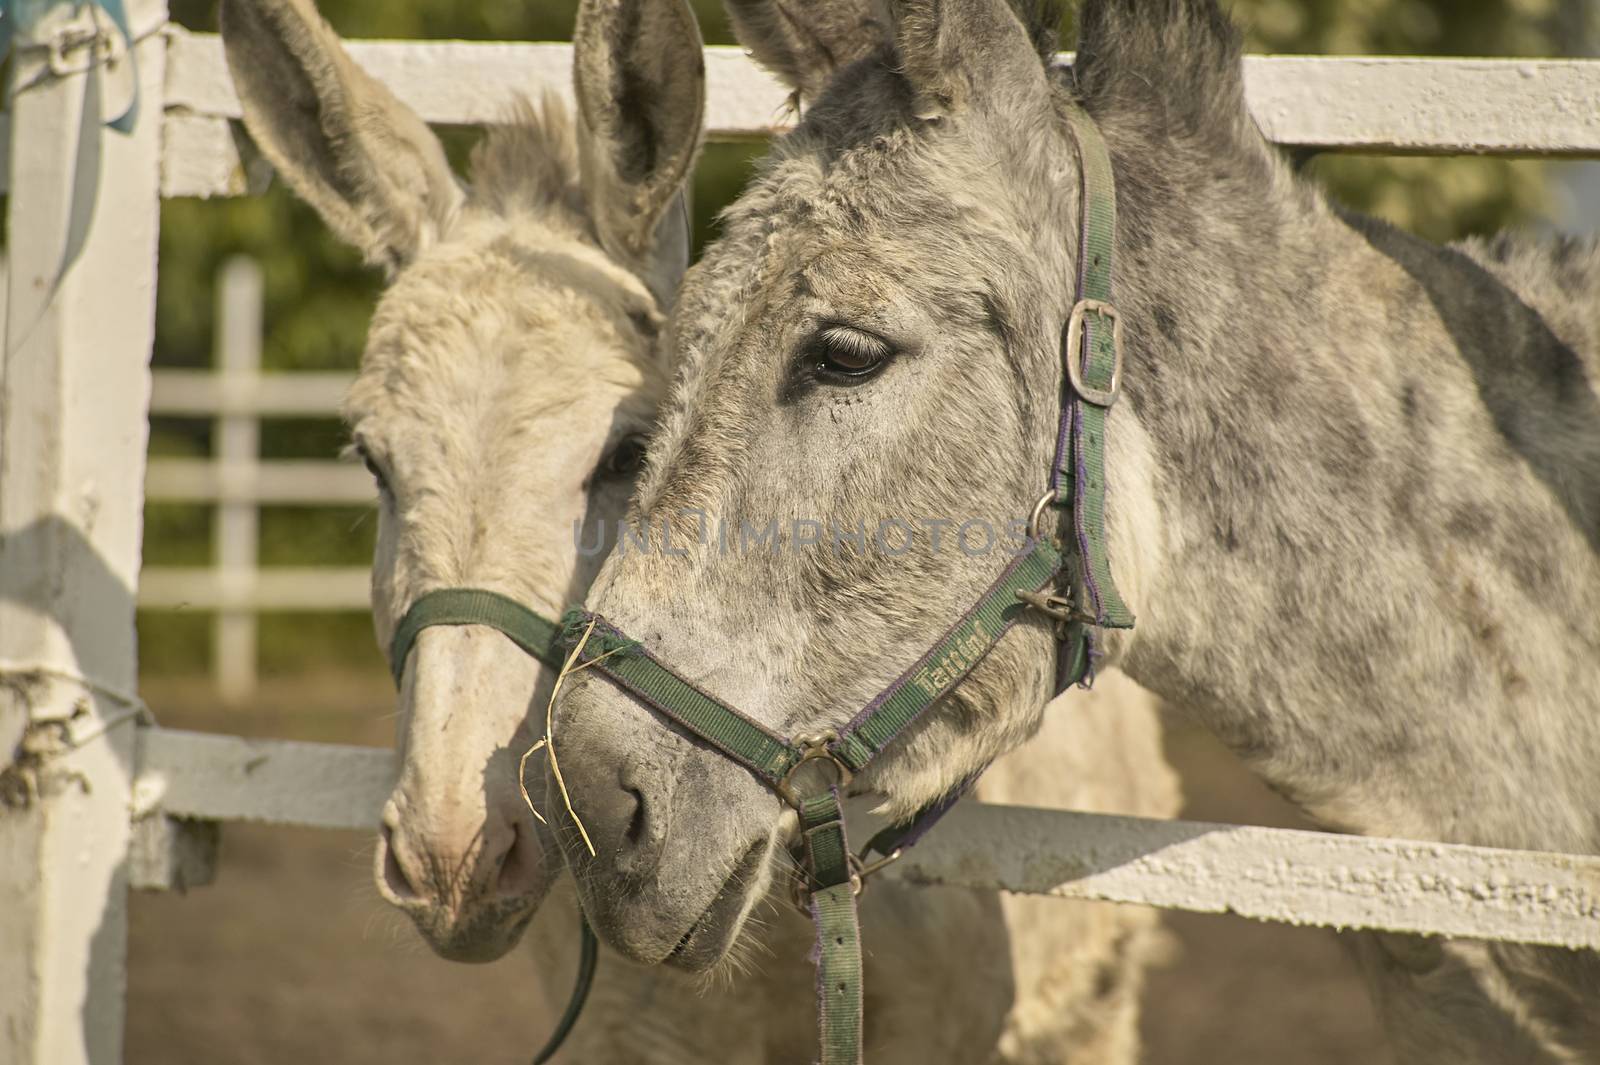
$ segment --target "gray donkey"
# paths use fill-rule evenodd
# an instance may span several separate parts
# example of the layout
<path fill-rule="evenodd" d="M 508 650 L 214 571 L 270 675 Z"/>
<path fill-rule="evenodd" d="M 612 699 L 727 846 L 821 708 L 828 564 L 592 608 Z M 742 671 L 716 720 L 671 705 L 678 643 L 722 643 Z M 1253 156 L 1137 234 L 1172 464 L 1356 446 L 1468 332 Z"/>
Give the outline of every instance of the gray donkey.
<path fill-rule="evenodd" d="M 1115 298 L 1127 333 L 1123 395 L 1108 419 L 1108 557 L 1138 628 L 1103 634 L 1103 659 L 1193 714 L 1276 789 L 1333 830 L 1524 848 L 1600 853 L 1600 301 L 1600 255 L 1592 244 L 1507 238 L 1441 248 L 1332 206 L 1262 138 L 1244 106 L 1238 36 L 1213 0 L 1086 0 L 1075 70 L 1053 69 L 1051 18 L 1020 19 L 1002 0 L 901 0 L 888 4 L 881 52 L 839 72 L 725 218 L 724 235 L 687 277 L 669 328 L 678 377 L 629 520 L 651 549 L 614 554 L 591 587 L 590 607 L 696 684 L 785 737 L 844 724 L 967 610 L 1004 564 L 999 554 L 955 549 L 950 531 L 966 518 L 998 525 L 1027 516 L 1050 470 L 1063 377 L 1062 346 L 1079 264 L 1079 153 L 1065 108 L 1084 107 L 1108 142 L 1116 177 Z M 728 952 L 794 841 L 795 815 L 748 771 L 660 722 L 592 670 L 563 695 L 556 720 L 578 810 L 602 844 L 596 858 L 565 842 L 584 907 L 604 938 L 637 960 L 704 968 Z M 1554 1062 L 1600 1059 L 1600 962 L 1590 952 L 1370 935 L 1360 948 L 1380 1006 L 1405 1061 Z M 854 783 L 905 817 L 1034 732 L 1053 687 L 1054 639 L 1044 617 L 1020 625 Z M 846 529 L 898 527 L 900 541 L 817 542 L 815 522 Z M 755 544 L 697 535 L 703 528 L 766 530 L 777 537 Z M 616 766 L 629 767 L 629 795 L 615 796 Z"/>
<path fill-rule="evenodd" d="M 584 0 L 575 39 L 576 123 L 558 100 L 511 108 L 475 150 L 469 183 L 452 174 L 438 140 L 419 118 L 353 62 L 308 0 L 223 0 L 222 37 L 249 132 L 287 182 L 340 236 L 390 272 L 345 411 L 357 448 L 379 481 L 378 548 L 373 568 L 373 618 L 384 645 L 419 593 L 466 584 L 500 592 L 553 616 L 584 591 L 600 561 L 592 547 L 624 512 L 643 439 L 668 383 L 656 329 L 688 257 L 680 198 L 699 146 L 704 75 L 698 31 L 687 8 L 629 0 Z M 443 957 L 492 960 L 526 939 L 551 1016 L 563 1005 L 577 964 L 578 908 L 551 838 L 518 794 L 516 761 L 541 729 L 553 674 L 487 625 L 428 628 L 397 669 L 400 776 L 384 811 L 374 871 L 378 889 Z M 1141 973 L 1160 936 L 1149 911 L 885 884 L 867 896 L 875 1062 L 940 1060 L 1115 1064 L 1135 1060 Z M 798 1065 L 813 1056 L 808 927 L 786 904 L 768 909 L 757 959 L 730 986 L 708 989 L 699 977 L 604 957 L 590 1004 L 558 1060 L 603 1065 L 642 1061 Z M 1005 761 L 983 784 L 987 796 L 1013 801 L 1160 815 L 1177 805 L 1150 696 L 1115 676 L 1093 702 Z M 533 788 L 541 809 L 560 803 Z"/>

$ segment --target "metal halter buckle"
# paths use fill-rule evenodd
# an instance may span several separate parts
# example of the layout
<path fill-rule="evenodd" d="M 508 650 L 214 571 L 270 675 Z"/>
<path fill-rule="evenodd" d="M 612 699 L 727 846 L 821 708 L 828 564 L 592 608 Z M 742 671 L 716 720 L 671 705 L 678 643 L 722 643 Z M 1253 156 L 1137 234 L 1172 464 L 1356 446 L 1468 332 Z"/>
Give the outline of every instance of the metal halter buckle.
<path fill-rule="evenodd" d="M 1116 308 L 1111 303 L 1090 299 L 1080 299 L 1073 308 L 1068 321 L 1065 360 L 1069 380 L 1073 389 L 1082 400 L 1096 406 L 1108 408 L 1114 404 L 1120 393 L 1123 367 L 1123 325 Z M 1096 389 L 1085 384 L 1082 378 L 1081 361 L 1082 339 L 1085 315 L 1092 312 L 1111 321 L 1114 362 L 1111 381 L 1107 389 Z"/>
<path fill-rule="evenodd" d="M 870 862 L 860 855 L 850 854 L 847 860 L 851 871 L 849 879 L 852 896 L 859 897 L 864 893 L 868 879 L 900 858 L 903 852 L 903 848 L 897 848 L 888 854 Z M 789 902 L 801 913 L 810 916 L 809 906 L 813 890 L 807 882 L 807 874 L 805 868 L 795 868 L 789 883 Z"/>
<path fill-rule="evenodd" d="M 796 735 L 794 742 L 801 750 L 801 757 L 785 774 L 775 788 L 780 797 L 797 811 L 801 809 L 802 799 L 793 791 L 792 782 L 797 772 L 809 762 L 825 760 L 833 765 L 837 775 L 834 785 L 841 789 L 848 786 L 853 778 L 852 770 L 827 746 L 839 740 L 838 733 L 833 729 Z"/>

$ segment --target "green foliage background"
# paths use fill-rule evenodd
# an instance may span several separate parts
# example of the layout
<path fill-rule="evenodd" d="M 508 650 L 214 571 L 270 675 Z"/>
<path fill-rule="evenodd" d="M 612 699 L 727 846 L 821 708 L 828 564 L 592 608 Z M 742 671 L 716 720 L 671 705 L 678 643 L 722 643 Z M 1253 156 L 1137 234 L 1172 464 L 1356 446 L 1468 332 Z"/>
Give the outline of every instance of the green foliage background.
<path fill-rule="evenodd" d="M 266 286 L 264 361 L 269 370 L 350 369 L 357 361 L 379 279 L 279 185 L 260 197 L 224 201 L 168 200 L 163 210 L 155 363 L 167 367 L 206 367 L 212 360 L 214 274 L 226 256 L 243 253 L 260 261 Z M 1589 39 L 1600 24 L 1600 4 L 1557 0 L 1234 0 L 1230 9 L 1246 31 L 1251 51 L 1318 54 L 1558 55 L 1567 42 Z M 1550 206 L 1545 164 L 1526 160 L 1351 157 L 1319 157 L 1311 168 L 1339 199 L 1439 240 L 1535 220 Z M 323 13 L 344 37 L 566 40 L 570 35 L 576 0 L 321 0 Z M 348 507 L 268 507 L 262 515 L 262 565 L 365 564 L 370 558 L 373 524 L 365 510 Z M 365 615 L 268 615 L 262 622 L 261 661 L 266 674 L 320 667 L 383 668 Z M 141 667 L 155 673 L 201 672 L 208 667 L 209 618 L 194 612 L 145 612 L 140 615 Z M 203 564 L 211 559 L 212 512 L 203 506 L 152 504 L 148 509 L 144 559 L 148 565 Z M 708 147 L 696 179 L 699 242 L 714 234 L 714 212 L 739 191 L 760 145 L 721 144 Z M 275 419 L 262 425 L 262 454 L 270 458 L 327 458 L 337 453 L 345 438 L 337 422 Z M 212 444 L 206 422 L 158 419 L 151 429 L 153 454 L 204 455 Z M 172 0 L 174 20 L 194 30 L 216 31 L 216 0 Z M 718 0 L 693 0 L 708 43 L 733 44 Z M 459 129 L 445 135 L 453 158 L 461 159 L 475 135 Z M 1070 17 L 1062 35 L 1065 48 L 1074 40 Z"/>

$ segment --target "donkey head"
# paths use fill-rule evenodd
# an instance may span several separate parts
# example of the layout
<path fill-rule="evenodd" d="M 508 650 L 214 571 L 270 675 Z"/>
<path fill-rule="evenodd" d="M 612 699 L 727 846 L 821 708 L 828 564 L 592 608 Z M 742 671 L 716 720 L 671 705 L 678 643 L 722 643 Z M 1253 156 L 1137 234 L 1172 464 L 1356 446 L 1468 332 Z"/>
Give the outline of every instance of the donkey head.
<path fill-rule="evenodd" d="M 703 96 L 698 32 L 686 10 L 618 1 L 586 7 L 577 36 L 576 75 L 581 114 L 576 133 L 559 101 L 517 107 L 510 123 L 491 130 L 472 156 L 472 184 L 458 182 L 427 125 L 349 59 L 334 34 L 304 0 L 224 0 L 223 38 L 250 132 L 277 169 L 333 230 L 386 270 L 390 282 L 374 313 L 359 375 L 344 408 L 356 449 L 377 479 L 380 501 L 372 587 L 375 632 L 386 648 L 401 615 L 420 594 L 446 586 L 496 590 L 551 616 L 584 593 L 601 556 L 595 533 L 623 511 L 665 382 L 656 339 L 663 311 L 688 259 L 683 188 L 699 144 Z M 517 941 L 560 865 L 517 790 L 517 759 L 541 727 L 548 672 L 493 628 L 427 628 L 404 664 L 399 699 L 400 780 L 384 810 L 375 871 L 381 894 L 409 915 L 438 953 L 465 961 L 496 958 Z M 624 106 L 623 93 L 642 87 L 647 106 Z"/>
<path fill-rule="evenodd" d="M 1031 33 L 1003 0 L 906 0 L 891 5 L 876 52 L 835 74 L 798 129 L 778 144 L 764 170 L 725 216 L 724 235 L 687 277 L 668 337 L 681 369 L 622 543 L 593 586 L 588 604 L 702 687 L 786 736 L 842 725 L 963 614 L 1005 565 L 1046 482 L 1059 407 L 1061 331 L 1073 303 L 1078 195 L 1076 149 L 1057 108 L 1066 90 L 1039 53 L 1053 51 L 1055 26 L 1045 19 Z M 782 862 L 796 823 L 786 804 L 732 761 L 664 725 L 602 680 L 581 674 L 559 703 L 556 733 L 575 806 L 599 852 L 566 846 L 591 921 L 618 948 L 639 959 L 706 968 L 722 958 Z M 1044 622 L 1027 621 L 856 784 L 904 816 L 1032 734 L 1049 693 L 1054 644 Z"/>
<path fill-rule="evenodd" d="M 1055 409 L 1052 391 L 1021 386 L 1056 379 L 1054 333 L 1070 305 L 1072 145 L 1058 129 L 1049 74 L 1021 24 L 1001 0 L 896 4 L 870 57 L 840 71 L 725 218 L 725 235 L 687 278 L 669 342 L 683 368 L 629 524 L 651 547 L 624 544 L 603 569 L 588 603 L 694 681 L 785 735 L 844 723 L 970 604 L 1003 563 L 1003 545 L 958 542 L 963 520 L 986 521 L 999 536 L 1041 494 Z M 795 816 L 741 767 L 663 725 L 605 683 L 580 675 L 558 706 L 557 738 L 574 805 L 598 848 L 566 847 L 589 917 L 612 943 L 636 958 L 704 968 L 722 959 L 779 866 Z M 1010 639 L 959 694 L 862 782 L 904 812 L 1029 734 L 1051 665 L 1044 627 Z M 780 69 L 807 61 L 794 43 L 775 37 L 746 43 Z"/>

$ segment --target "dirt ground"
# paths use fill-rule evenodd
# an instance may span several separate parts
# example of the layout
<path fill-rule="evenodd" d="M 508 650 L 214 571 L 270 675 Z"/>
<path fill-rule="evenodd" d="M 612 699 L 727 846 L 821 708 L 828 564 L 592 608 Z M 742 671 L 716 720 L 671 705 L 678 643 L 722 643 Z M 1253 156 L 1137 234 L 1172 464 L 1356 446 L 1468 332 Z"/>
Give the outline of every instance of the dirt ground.
<path fill-rule="evenodd" d="M 226 828 L 218 881 L 186 895 L 140 894 L 132 905 L 126 1061 L 131 1065 L 422 1065 L 525 1062 L 542 1040 L 548 1022 L 533 986 L 541 975 L 523 950 L 487 967 L 458 965 L 434 958 L 403 919 L 387 910 L 370 882 L 370 835 L 232 825 Z M 1170 965 L 1153 974 L 1144 1005 L 1145 1062 L 1149 1065 L 1381 1065 L 1388 1060 L 1354 966 L 1332 932 L 1259 924 L 1233 916 L 1166 914 L 1177 947 Z M 379 682 L 332 677 L 266 685 L 255 705 L 220 712 L 203 685 L 147 683 L 145 695 L 165 725 L 257 736 L 378 744 L 390 741 L 392 693 Z M 1169 755 L 1184 778 L 1189 818 L 1299 827 L 1295 814 L 1236 766 L 1225 752 L 1194 729 L 1174 723 L 1168 734 Z"/>

